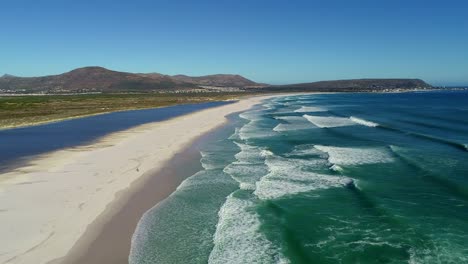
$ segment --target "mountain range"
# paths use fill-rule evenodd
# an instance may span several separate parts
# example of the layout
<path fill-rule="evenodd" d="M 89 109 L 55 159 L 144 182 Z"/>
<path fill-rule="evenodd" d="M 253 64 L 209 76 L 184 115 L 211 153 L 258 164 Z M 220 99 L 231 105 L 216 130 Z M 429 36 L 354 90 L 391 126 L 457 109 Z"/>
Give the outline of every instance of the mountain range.
<path fill-rule="evenodd" d="M 6 92 L 43 93 L 68 93 L 91 92 L 141 92 L 179 90 L 188 90 L 199 89 L 203 86 L 245 88 L 263 86 L 238 75 L 223 74 L 195 77 L 180 75 L 171 76 L 157 73 L 133 73 L 114 71 L 99 67 L 83 67 L 62 74 L 38 77 L 20 77 L 9 75 L 0 76 L 0 91 Z"/>
<path fill-rule="evenodd" d="M 309 83 L 274 86 L 255 82 L 239 75 L 227 74 L 219 74 L 195 77 L 183 75 L 167 75 L 156 73 L 134 73 L 114 71 L 101 67 L 83 67 L 62 74 L 38 77 L 21 77 L 6 75 L 0 77 L 0 93 L 18 93 L 22 94 L 39 93 L 53 94 L 62 93 L 79 93 L 102 92 L 114 93 L 119 92 L 165 92 L 202 91 L 235 91 L 272 92 L 301 91 L 365 91 L 372 90 L 430 88 L 429 84 L 419 79 L 369 79 L 326 81 Z"/>

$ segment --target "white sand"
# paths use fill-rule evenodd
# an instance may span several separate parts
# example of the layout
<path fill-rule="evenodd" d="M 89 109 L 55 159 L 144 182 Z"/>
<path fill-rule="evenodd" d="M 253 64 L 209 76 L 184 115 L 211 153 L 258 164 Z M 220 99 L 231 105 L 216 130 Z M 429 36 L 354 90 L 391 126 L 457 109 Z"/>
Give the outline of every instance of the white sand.
<path fill-rule="evenodd" d="M 25 167 L 0 175 L 0 263 L 45 263 L 64 256 L 81 236 L 89 224 L 97 218 L 113 200 L 117 192 L 125 190 L 137 179 L 147 171 L 160 167 L 176 153 L 199 136 L 221 125 L 226 121 L 225 116 L 231 113 L 246 110 L 266 97 L 254 97 L 231 104 L 197 112 L 166 121 L 147 124 L 128 130 L 112 134 L 101 139 L 95 144 L 57 151 L 43 156 L 35 160 L 31 166 Z"/>

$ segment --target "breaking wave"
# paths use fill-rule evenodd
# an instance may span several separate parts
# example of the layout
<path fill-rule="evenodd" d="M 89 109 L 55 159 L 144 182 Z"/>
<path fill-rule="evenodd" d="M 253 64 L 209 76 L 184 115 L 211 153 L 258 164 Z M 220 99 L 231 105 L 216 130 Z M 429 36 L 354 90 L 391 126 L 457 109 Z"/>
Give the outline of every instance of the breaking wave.
<path fill-rule="evenodd" d="M 277 156 L 270 156 L 265 160 L 269 170 L 269 173 L 260 179 L 256 184 L 256 191 L 253 193 L 263 200 L 272 199 L 277 199 L 286 196 L 310 191 L 318 189 L 323 189 L 335 187 L 341 187 L 347 184 L 350 180 L 350 178 L 339 176 L 328 175 L 312 172 L 311 170 L 320 168 L 327 165 L 327 161 L 322 159 L 308 160 L 288 158 L 285 158 Z"/>
<path fill-rule="evenodd" d="M 327 111 L 327 109 L 319 107 L 309 106 L 303 106 L 300 108 L 293 111 L 299 113 L 312 112 L 323 112 Z"/>
<path fill-rule="evenodd" d="M 333 164 L 344 165 L 359 165 L 364 164 L 387 163 L 395 161 L 390 153 L 384 148 L 356 148 L 338 147 L 328 146 L 314 145 L 315 148 L 328 154 L 329 158 L 328 157 L 329 162 Z"/>
<path fill-rule="evenodd" d="M 280 249 L 266 238 L 264 234 L 259 230 L 261 225 L 258 214 L 255 211 L 255 202 L 245 193 L 243 198 L 239 192 L 235 192 L 227 197 L 226 201 L 218 213 L 219 219 L 213 239 L 214 245 L 213 249 L 210 254 L 208 263 L 213 264 L 237 263 L 241 264 L 248 263 L 290 263 L 280 252 Z"/>
<path fill-rule="evenodd" d="M 370 127 L 375 127 L 379 126 L 379 124 L 374 122 L 369 121 L 355 117 L 351 116 L 350 119 L 352 121 L 358 124 Z"/>
<path fill-rule="evenodd" d="M 319 116 L 303 115 L 304 119 L 305 118 L 314 125 L 321 128 L 331 128 L 336 127 L 351 126 L 357 124 L 348 118 L 339 117 L 331 116 Z"/>

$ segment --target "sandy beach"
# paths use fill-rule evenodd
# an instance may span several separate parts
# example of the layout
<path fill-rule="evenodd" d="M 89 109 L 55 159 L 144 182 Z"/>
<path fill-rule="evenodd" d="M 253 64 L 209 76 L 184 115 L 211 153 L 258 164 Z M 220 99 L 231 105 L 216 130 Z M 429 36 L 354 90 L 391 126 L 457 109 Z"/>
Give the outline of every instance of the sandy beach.
<path fill-rule="evenodd" d="M 168 196 L 183 179 L 175 179 L 170 175 L 177 174 L 176 163 L 193 160 L 193 155 L 198 155 L 191 146 L 196 139 L 226 122 L 226 115 L 248 109 L 266 97 L 247 98 L 234 103 L 197 112 L 161 122 L 150 123 L 106 136 L 93 144 L 57 151 L 43 155 L 34 160 L 26 167 L 19 168 L 1 175 L 0 188 L 0 233 L 2 237 L 0 244 L 0 263 L 126 263 L 132 233 L 141 215 L 158 201 Z M 112 246 L 96 249 L 93 243 L 100 245 L 107 243 L 98 243 L 100 238 L 112 239 Z M 193 170 L 197 169 L 197 164 L 193 164 Z"/>

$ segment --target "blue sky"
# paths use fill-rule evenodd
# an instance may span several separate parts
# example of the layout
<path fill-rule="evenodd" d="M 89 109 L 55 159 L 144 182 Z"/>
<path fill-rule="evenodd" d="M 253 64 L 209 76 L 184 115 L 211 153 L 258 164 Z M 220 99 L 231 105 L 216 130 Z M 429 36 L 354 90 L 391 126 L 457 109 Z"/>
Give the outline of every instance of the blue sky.
<path fill-rule="evenodd" d="M 199 75 L 218 73 L 237 73 L 257 81 L 276 84 L 352 78 L 414 78 L 421 78 L 435 85 L 451 85 L 468 84 L 468 1 L 420 1 L 416 0 L 370 1 L 341 1 L 231 0 L 202 1 L 156 0 L 123 1 L 111 0 L 78 1 L 62 0 L 3 0 L 0 7 L 0 75 L 6 73 L 21 76 L 35 76 L 62 73 L 78 67 L 97 65 L 120 71 Z"/>

